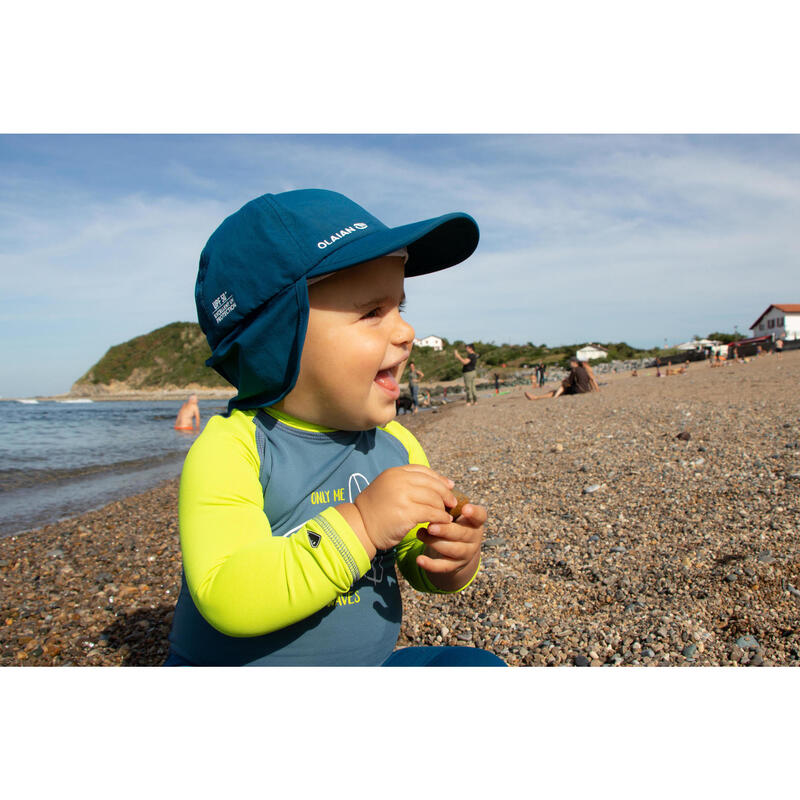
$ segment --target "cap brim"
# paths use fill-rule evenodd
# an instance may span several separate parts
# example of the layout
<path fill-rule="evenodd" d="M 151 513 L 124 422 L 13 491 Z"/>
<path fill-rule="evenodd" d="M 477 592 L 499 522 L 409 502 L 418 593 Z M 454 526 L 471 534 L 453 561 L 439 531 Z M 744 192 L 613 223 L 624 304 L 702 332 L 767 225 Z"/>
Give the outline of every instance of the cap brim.
<path fill-rule="evenodd" d="M 311 278 L 324 275 L 384 256 L 404 247 L 408 249 L 409 256 L 405 271 L 407 277 L 430 273 L 453 266 L 467 259 L 476 249 L 479 239 L 479 229 L 474 219 L 467 214 L 458 212 L 431 219 L 394 228 L 379 229 L 339 248 L 330 256 L 321 260 L 305 277 Z"/>

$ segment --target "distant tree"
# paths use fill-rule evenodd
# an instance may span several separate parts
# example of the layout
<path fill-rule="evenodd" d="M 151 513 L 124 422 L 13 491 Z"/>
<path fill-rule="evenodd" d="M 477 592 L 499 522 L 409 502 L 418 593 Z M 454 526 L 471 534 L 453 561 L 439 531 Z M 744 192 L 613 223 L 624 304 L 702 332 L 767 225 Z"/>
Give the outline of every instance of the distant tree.
<path fill-rule="evenodd" d="M 731 342 L 736 341 L 740 338 L 739 335 L 720 332 L 713 332 L 708 334 L 708 339 L 719 341 L 726 344 Z"/>

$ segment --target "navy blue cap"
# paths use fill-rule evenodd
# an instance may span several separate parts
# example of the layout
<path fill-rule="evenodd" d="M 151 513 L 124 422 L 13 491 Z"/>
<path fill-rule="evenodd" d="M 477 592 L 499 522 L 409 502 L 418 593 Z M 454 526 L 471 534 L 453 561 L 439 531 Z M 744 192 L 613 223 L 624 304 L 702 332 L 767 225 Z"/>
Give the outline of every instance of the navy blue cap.
<path fill-rule="evenodd" d="M 455 265 L 469 257 L 478 245 L 479 233 L 476 221 L 465 213 L 453 213 L 392 229 L 342 194 L 326 190 L 310 189 L 258 196 L 222 222 L 202 250 L 195 290 L 198 320 L 213 352 L 207 363 L 239 390 L 228 406 L 244 409 L 270 405 L 282 399 L 296 383 L 309 312 L 307 281 L 405 248 L 409 251 L 405 271 L 407 277 L 429 273 Z"/>

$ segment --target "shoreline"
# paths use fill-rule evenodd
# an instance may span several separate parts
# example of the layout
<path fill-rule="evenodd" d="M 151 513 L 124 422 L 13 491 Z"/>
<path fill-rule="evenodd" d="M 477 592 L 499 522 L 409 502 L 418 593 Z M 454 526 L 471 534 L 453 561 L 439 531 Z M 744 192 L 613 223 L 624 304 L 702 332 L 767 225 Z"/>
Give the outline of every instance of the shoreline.
<path fill-rule="evenodd" d="M 511 665 L 748 665 L 800 666 L 800 426 L 795 395 L 800 375 L 800 351 L 712 369 L 704 362 L 693 363 L 686 374 L 655 379 L 650 370 L 631 381 L 629 372 L 599 376 L 601 393 L 529 402 L 518 385 L 503 395 L 483 397 L 471 408 L 461 398 L 430 412 L 396 418 L 419 438 L 434 468 L 453 478 L 458 489 L 489 508 L 481 573 L 464 593 L 446 596 L 417 594 L 401 581 L 405 615 L 398 645 L 472 644 L 498 653 Z M 177 513 L 178 477 L 74 518 L 0 539 L 3 590 L 0 620 L 0 665 L 141 665 L 162 663 L 180 577 Z"/>
<path fill-rule="evenodd" d="M 126 401 L 160 402 L 185 400 L 188 395 L 196 394 L 199 400 L 227 400 L 234 396 L 236 392 L 225 392 L 213 390 L 207 390 L 187 389 L 189 390 L 127 392 L 103 394 L 88 394 L 72 393 L 44 396 L 34 396 L 15 398 L 0 398 L 0 402 L 21 402 L 27 400 L 34 400 L 38 403 L 51 402 L 69 403 L 79 401 L 83 402 L 88 401 L 92 403 Z"/>

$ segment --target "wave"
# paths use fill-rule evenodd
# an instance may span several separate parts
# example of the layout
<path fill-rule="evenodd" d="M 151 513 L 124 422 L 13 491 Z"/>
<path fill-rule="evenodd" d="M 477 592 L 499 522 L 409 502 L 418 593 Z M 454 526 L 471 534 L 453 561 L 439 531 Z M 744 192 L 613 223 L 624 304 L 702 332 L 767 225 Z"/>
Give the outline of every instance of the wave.
<path fill-rule="evenodd" d="M 83 479 L 108 475 L 131 473 L 179 462 L 185 458 L 185 452 L 170 452 L 154 457 L 135 459 L 106 464 L 94 464 L 77 467 L 34 469 L 0 469 L 0 493 L 21 488 L 35 487 L 43 485 L 65 484 Z"/>

